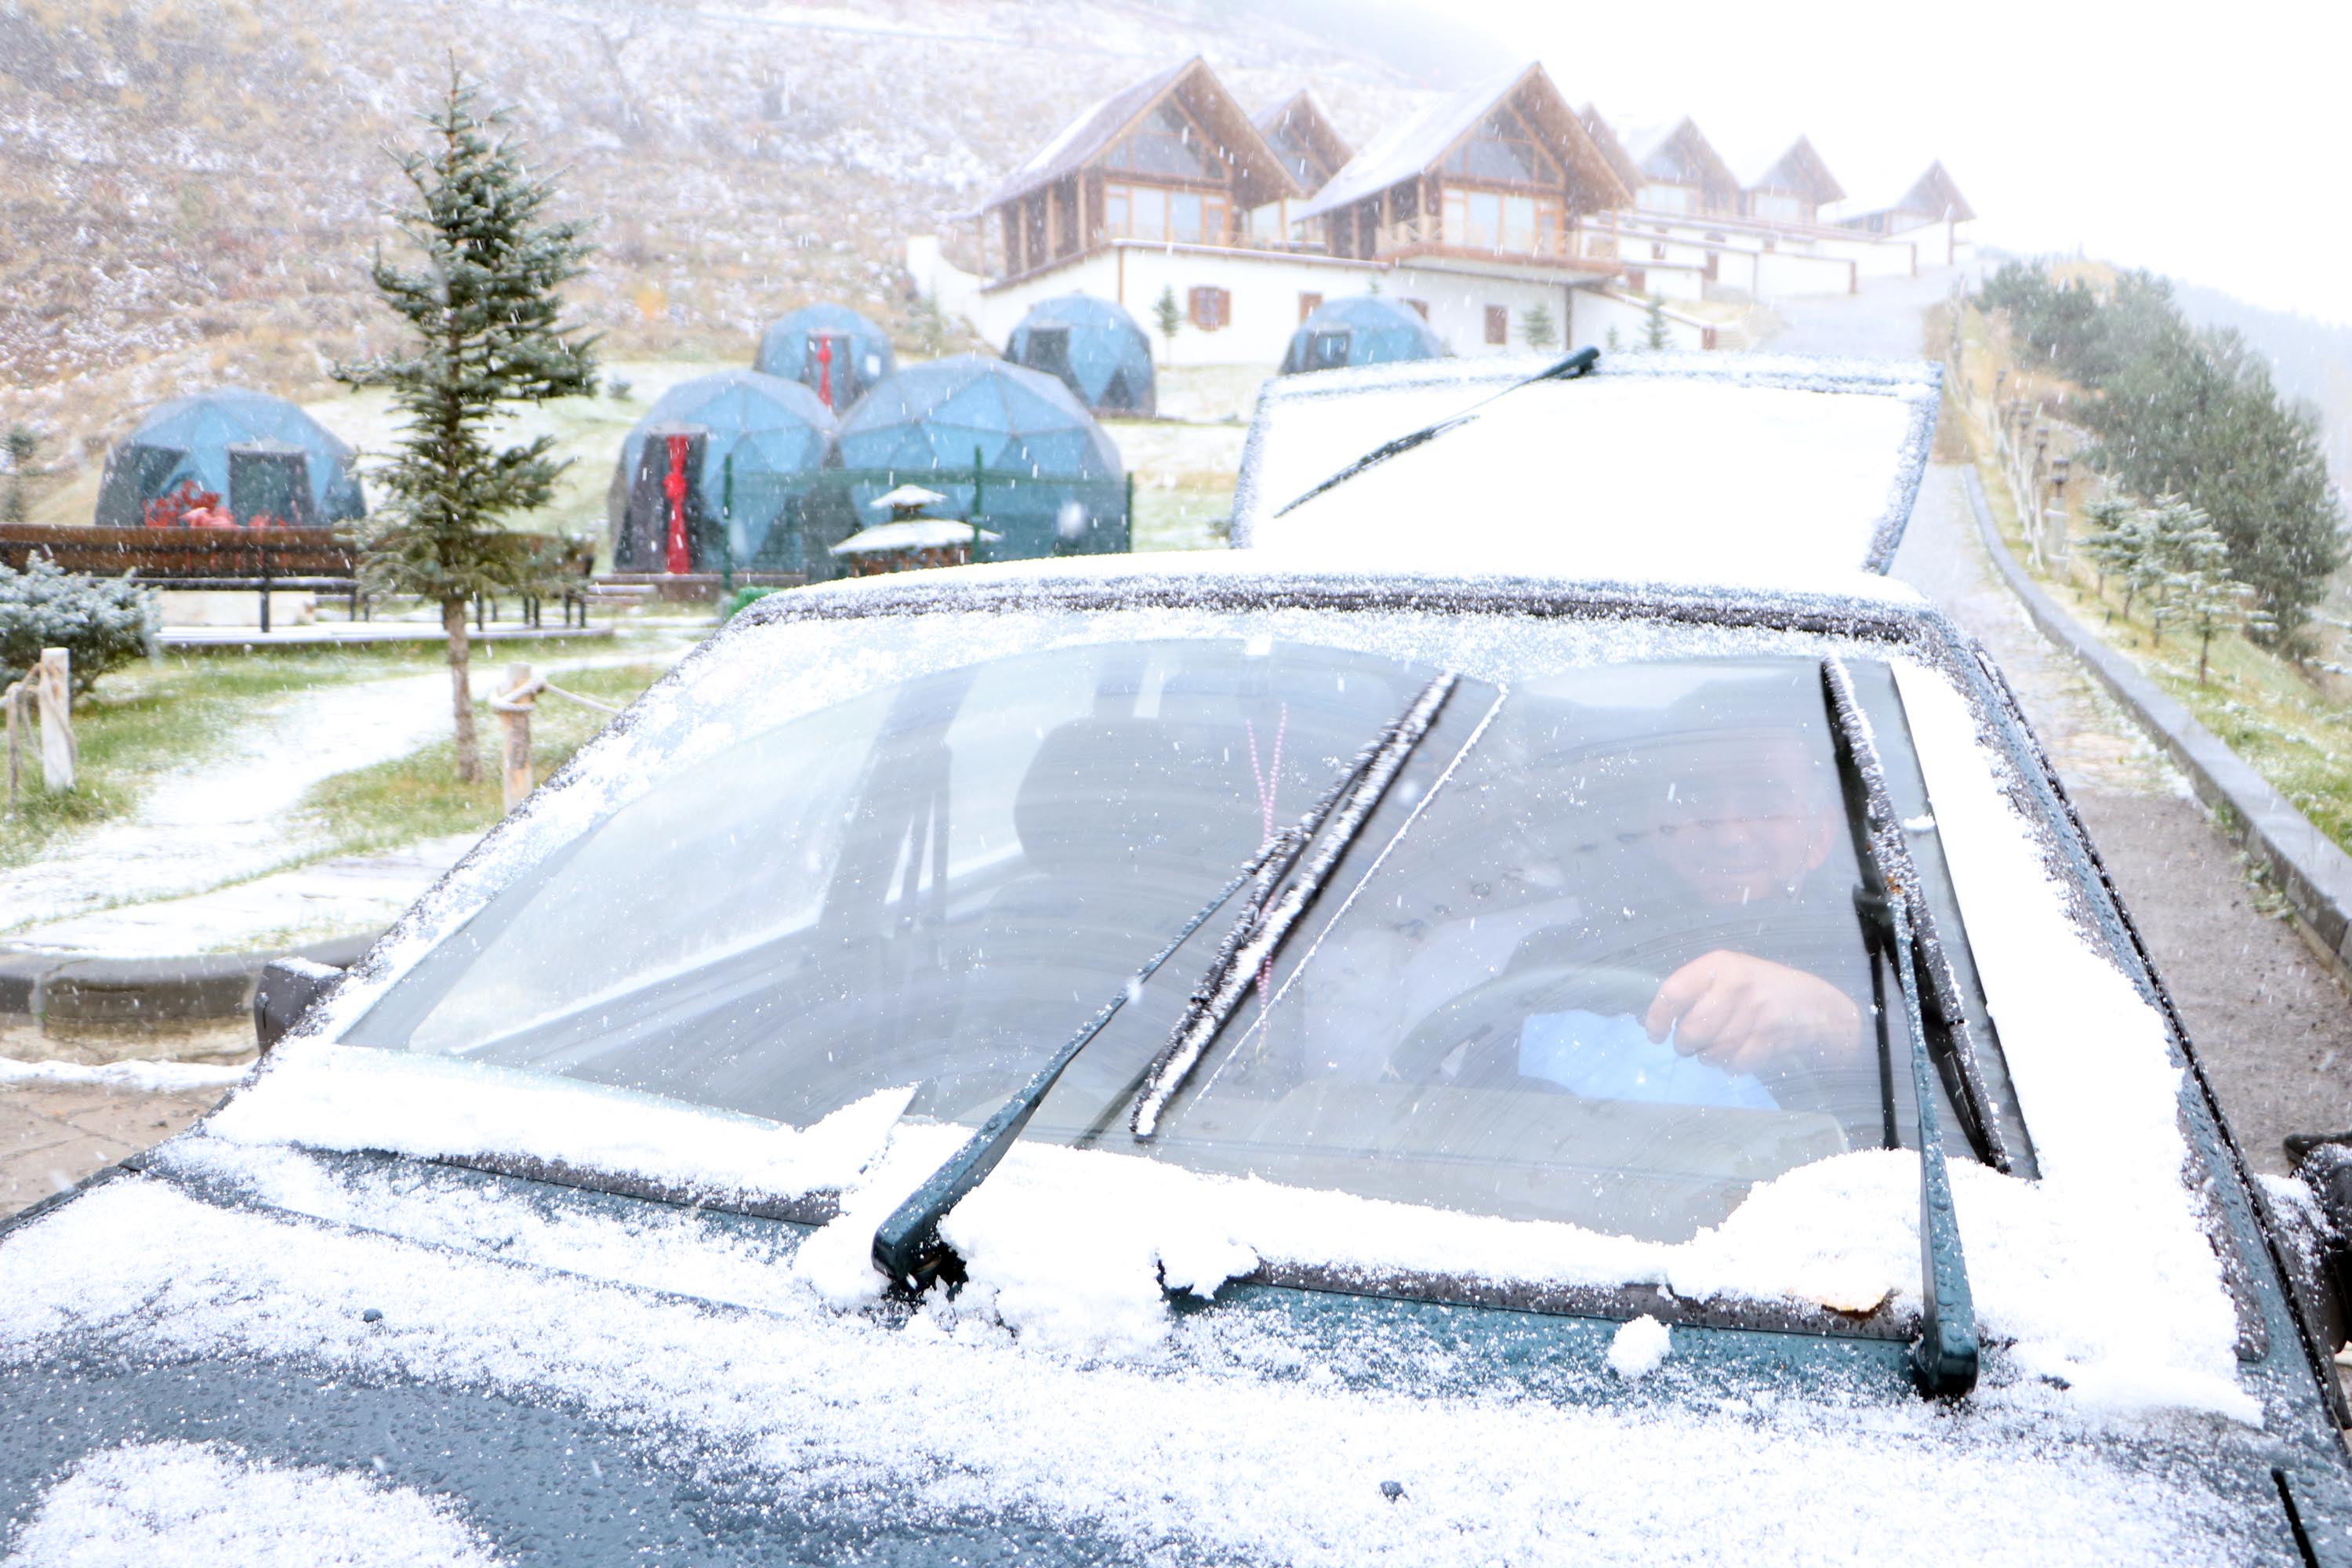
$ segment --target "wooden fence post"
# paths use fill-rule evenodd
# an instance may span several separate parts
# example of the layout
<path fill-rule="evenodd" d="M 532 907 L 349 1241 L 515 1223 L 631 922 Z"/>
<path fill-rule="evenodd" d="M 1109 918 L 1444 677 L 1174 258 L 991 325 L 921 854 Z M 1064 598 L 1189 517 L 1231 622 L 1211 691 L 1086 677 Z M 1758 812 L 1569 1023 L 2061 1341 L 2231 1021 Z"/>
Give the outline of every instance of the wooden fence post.
<path fill-rule="evenodd" d="M 507 667 L 507 691 L 489 704 L 498 714 L 502 729 L 504 810 L 512 813 L 534 788 L 530 744 L 530 725 L 536 692 L 542 683 L 534 680 L 530 665 L 519 662 Z"/>
<path fill-rule="evenodd" d="M 62 647 L 46 648 L 36 669 L 35 695 L 38 709 L 45 789 L 53 792 L 71 791 L 75 786 L 78 747 L 71 727 L 69 649 Z"/>

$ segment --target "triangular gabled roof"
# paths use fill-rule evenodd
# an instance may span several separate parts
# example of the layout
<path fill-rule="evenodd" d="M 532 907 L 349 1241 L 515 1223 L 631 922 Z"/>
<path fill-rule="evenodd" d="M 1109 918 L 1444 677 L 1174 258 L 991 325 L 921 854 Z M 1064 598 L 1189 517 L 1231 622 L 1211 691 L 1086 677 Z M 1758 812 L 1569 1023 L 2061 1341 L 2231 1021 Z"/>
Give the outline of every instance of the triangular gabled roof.
<path fill-rule="evenodd" d="M 1002 182 L 982 205 L 984 210 L 1017 199 L 1088 164 L 1135 127 L 1163 99 L 1174 94 L 1216 140 L 1216 151 L 1236 168 L 1236 195 L 1244 207 L 1303 193 L 1241 106 L 1198 55 L 1114 93 L 1086 109 Z"/>
<path fill-rule="evenodd" d="M 1977 216 L 1942 163 L 1937 159 L 1898 196 L 1889 200 L 1874 200 L 1843 216 L 1845 222 L 1886 212 L 1916 214 L 1935 221 L 1970 221 Z"/>
<path fill-rule="evenodd" d="M 1630 191 L 1640 184 L 1639 172 L 1615 131 L 1593 103 L 1588 103 L 1579 113 L 1579 120 L 1621 183 Z"/>
<path fill-rule="evenodd" d="M 1697 183 L 1731 201 L 1744 186 L 1738 176 L 1688 114 L 1640 128 L 1627 127 L 1622 132 L 1622 144 L 1636 173 L 1635 185 L 1671 179 L 1653 168 L 1659 161 L 1669 158 L 1697 171 Z"/>
<path fill-rule="evenodd" d="M 1743 193 L 1762 190 L 1790 190 L 1806 194 L 1818 206 L 1843 199 L 1846 194 L 1806 136 L 1801 134 L 1776 153 L 1741 162 L 1734 161 L 1731 165 Z"/>
<path fill-rule="evenodd" d="M 1305 219 L 1369 198 L 1437 164 L 1498 105 L 1507 100 L 1549 133 L 1563 152 L 1580 205 L 1590 211 L 1629 205 L 1632 195 L 1540 63 L 1531 63 L 1496 74 L 1433 103 L 1383 134 L 1358 154 L 1296 216 Z"/>
<path fill-rule="evenodd" d="M 1329 177 L 1348 163 L 1355 153 L 1330 121 L 1310 89 L 1303 89 L 1287 99 L 1266 109 L 1254 118 L 1254 125 L 1279 155 L 1278 138 L 1286 138 L 1308 150 L 1322 167 L 1302 170 L 1297 162 L 1286 156 L 1285 165 L 1307 195 L 1312 195 Z"/>

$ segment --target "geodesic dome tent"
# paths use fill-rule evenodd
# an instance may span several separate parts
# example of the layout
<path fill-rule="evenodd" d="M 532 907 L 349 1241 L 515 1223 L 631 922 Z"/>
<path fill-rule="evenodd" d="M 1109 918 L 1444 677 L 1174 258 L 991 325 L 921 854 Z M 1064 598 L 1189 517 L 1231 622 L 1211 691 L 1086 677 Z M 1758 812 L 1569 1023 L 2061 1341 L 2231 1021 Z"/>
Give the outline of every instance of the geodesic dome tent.
<path fill-rule="evenodd" d="M 764 374 L 798 382 L 823 395 L 829 391 L 828 407 L 837 414 L 846 411 L 867 391 L 895 372 L 897 363 L 891 343 L 882 330 L 859 313 L 836 304 L 814 304 L 792 312 L 770 325 L 761 336 L 753 368 Z"/>
<path fill-rule="evenodd" d="M 1367 295 L 1328 300 L 1316 309 L 1294 333 L 1279 370 L 1284 375 L 1327 369 L 1450 356 L 1449 348 L 1411 308 L 1379 297 Z"/>
<path fill-rule="evenodd" d="M 672 437 L 688 438 L 680 458 L 691 456 L 680 510 L 688 521 L 690 570 L 704 573 L 729 565 L 748 570 L 794 572 L 805 570 L 805 533 L 813 493 L 819 488 L 834 437 L 835 420 L 814 392 L 795 382 L 741 369 L 694 378 L 665 392 L 625 439 L 608 505 L 615 571 L 664 571 L 670 510 L 662 489 Z M 649 456 L 646 444 L 658 434 L 665 444 Z"/>
<path fill-rule="evenodd" d="M 974 560 L 1003 561 L 1077 553 L 1123 552 L 1130 548 L 1126 478 L 1117 446 L 1062 382 L 1047 374 L 977 353 L 912 365 L 877 386 L 842 422 L 837 441 L 836 503 L 827 525 L 840 530 L 826 547 L 875 520 L 869 502 L 902 483 L 916 482 L 947 497 L 934 515 L 966 520 L 1001 537 L 975 547 Z M 809 552 L 814 576 L 818 552 L 814 543 Z"/>
<path fill-rule="evenodd" d="M 1156 387 L 1150 342 L 1139 325 L 1119 305 L 1079 293 L 1045 300 L 1033 306 L 1009 337 L 1005 359 L 1058 378 L 1093 411 L 1152 415 L 1156 408 Z"/>
<path fill-rule="evenodd" d="M 364 496 L 352 469 L 355 451 L 293 403 L 247 388 L 221 387 L 176 397 L 152 408 L 107 457 L 93 521 L 100 527 L 139 527 L 148 521 L 151 508 L 174 521 L 184 509 L 169 499 L 216 495 L 238 523 L 249 525 L 257 516 L 289 526 L 328 526 L 364 516 Z"/>

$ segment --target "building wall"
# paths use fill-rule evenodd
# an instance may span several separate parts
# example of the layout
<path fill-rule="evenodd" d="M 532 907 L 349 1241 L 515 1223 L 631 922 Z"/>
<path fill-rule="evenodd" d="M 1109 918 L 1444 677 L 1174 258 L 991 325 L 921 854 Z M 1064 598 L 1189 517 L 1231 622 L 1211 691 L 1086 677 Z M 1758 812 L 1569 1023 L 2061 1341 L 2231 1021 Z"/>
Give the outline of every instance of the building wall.
<path fill-rule="evenodd" d="M 1479 271 L 1470 267 L 1357 262 L 1274 253 L 1151 246 L 1118 246 L 1039 276 L 995 289 L 943 260 L 936 237 L 918 237 L 908 243 L 908 268 L 918 289 L 933 296 L 942 310 L 962 317 L 992 344 L 1001 346 L 1029 307 L 1043 300 L 1077 291 L 1121 304 L 1144 328 L 1161 365 L 1279 363 L 1302 318 L 1301 296 L 1314 294 L 1327 300 L 1377 291 L 1394 301 L 1425 305 L 1428 323 L 1460 355 L 1524 350 L 1527 313 L 1540 301 L 1549 310 L 1556 334 L 1570 331 L 1571 290 L 1566 281 Z M 1164 289 L 1172 289 L 1181 310 L 1195 287 L 1223 288 L 1230 296 L 1229 325 L 1205 331 L 1186 320 L 1172 341 L 1158 331 L 1153 308 Z M 1487 342 L 1487 311 L 1494 307 L 1505 311 L 1505 342 Z"/>
<path fill-rule="evenodd" d="M 1597 347 L 1607 350 L 1612 328 L 1615 331 L 1619 352 L 1639 351 L 1647 337 L 1647 304 L 1619 295 L 1588 291 L 1580 293 L 1570 348 Z M 1707 347 L 1706 325 L 1679 317 L 1668 308 L 1663 312 L 1672 349 L 1696 351 Z"/>

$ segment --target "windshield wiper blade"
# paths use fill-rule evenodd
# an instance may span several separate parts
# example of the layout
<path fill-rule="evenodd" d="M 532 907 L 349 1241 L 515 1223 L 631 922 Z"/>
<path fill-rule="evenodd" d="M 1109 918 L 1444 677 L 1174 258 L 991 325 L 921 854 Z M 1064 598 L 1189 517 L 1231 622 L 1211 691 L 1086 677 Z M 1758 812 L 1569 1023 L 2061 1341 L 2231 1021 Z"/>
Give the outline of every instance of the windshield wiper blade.
<path fill-rule="evenodd" d="M 1426 426 L 1381 444 L 1277 510 L 1273 515 L 1279 517 L 1365 471 L 1475 419 L 1489 404 L 1522 388 L 1549 381 L 1581 378 L 1596 365 L 1600 353 L 1598 347 L 1588 347 L 1570 353 L 1545 370 L 1498 391 L 1470 408 Z"/>
<path fill-rule="evenodd" d="M 1956 1218 L 1936 1096 L 1937 1074 L 1928 1051 L 1913 928 L 1914 905 L 1923 908 L 1917 873 L 1901 832 L 1873 734 L 1843 661 L 1831 658 L 1822 660 L 1822 675 L 1848 817 L 1864 884 L 1856 899 L 1873 950 L 1874 976 L 1882 958 L 1894 969 L 1906 1025 L 1921 1173 L 1919 1230 L 1922 1249 L 1921 1334 L 1911 1349 L 1914 1369 L 1927 1393 L 1956 1396 L 1967 1394 L 1977 1381 L 1979 1350 L 1970 1286 Z M 1891 1096 L 1892 1066 L 1882 1046 L 1883 1082 Z M 1885 1041 L 1885 1012 L 1881 1006 L 1876 1022 Z"/>
<path fill-rule="evenodd" d="M 929 1177 L 877 1228 L 870 1248 L 874 1264 L 897 1291 L 917 1295 L 950 1267 L 954 1256 L 939 1234 L 944 1215 L 993 1172 L 1066 1068 L 1206 921 L 1250 879 L 1284 842 L 1279 837 L 1264 847 L 1178 931 L 1175 936 L 1136 972 L 1121 991 L 1087 1020 L 1029 1081 L 976 1131 L 960 1151 Z"/>
<path fill-rule="evenodd" d="M 1335 865 L 1354 841 L 1417 745 L 1429 731 L 1459 678 L 1449 671 L 1433 679 L 1403 713 L 1387 724 L 1349 771 L 1340 787 L 1291 833 L 1293 859 L 1320 832 L 1315 853 L 1276 900 L 1266 901 L 1278 873 L 1261 887 L 1261 895 L 1232 927 L 1171 1037 L 1149 1068 L 1130 1117 L 1130 1130 L 1139 1140 L 1155 1136 L 1160 1117 L 1265 969 L 1276 960 L 1286 937 L 1315 902 Z"/>

